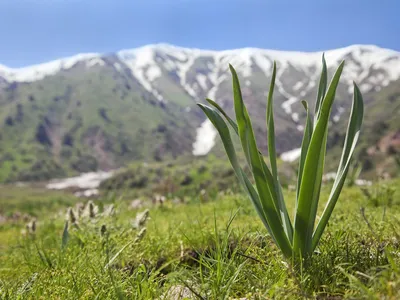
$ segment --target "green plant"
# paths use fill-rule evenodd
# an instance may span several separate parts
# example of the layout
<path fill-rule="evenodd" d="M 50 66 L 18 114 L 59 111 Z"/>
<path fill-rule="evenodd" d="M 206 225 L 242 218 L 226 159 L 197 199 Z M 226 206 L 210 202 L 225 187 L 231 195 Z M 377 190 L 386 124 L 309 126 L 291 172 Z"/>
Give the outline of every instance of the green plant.
<path fill-rule="evenodd" d="M 237 124 L 232 120 L 217 103 L 210 99 L 206 99 L 212 106 L 198 104 L 219 132 L 227 154 L 238 179 L 244 189 L 247 193 L 264 225 L 285 257 L 296 260 L 310 257 L 314 251 L 328 222 L 343 186 L 348 172 L 351 159 L 359 135 L 363 117 L 363 104 L 362 95 L 354 82 L 354 95 L 350 117 L 341 158 L 333 187 L 323 213 L 315 229 L 315 222 L 320 194 L 326 149 L 328 123 L 332 106 L 339 81 L 344 65 L 344 60 L 338 67 L 328 88 L 327 87 L 327 68 L 324 56 L 322 56 L 323 67 L 320 79 L 314 117 L 312 118 L 306 101 L 301 101 L 307 113 L 306 123 L 302 142 L 297 187 L 296 206 L 293 226 L 289 217 L 277 172 L 277 156 L 275 148 L 275 141 L 273 107 L 273 95 L 276 73 L 276 63 L 274 62 L 270 87 L 267 101 L 266 118 L 268 133 L 267 139 L 270 164 L 270 169 L 266 164 L 262 155 L 258 148 L 249 115 L 242 98 L 239 80 L 235 69 L 229 64 L 233 79 L 234 108 Z M 239 164 L 235 149 L 233 145 L 229 129 L 223 118 L 224 117 L 239 137 L 247 162 L 250 167 L 255 186 L 255 188 Z"/>
<path fill-rule="evenodd" d="M 374 187 L 362 187 L 360 188 L 363 194 L 368 201 L 368 205 L 369 203 L 375 207 L 384 206 L 390 207 L 393 205 L 394 199 L 395 189 L 388 185 L 382 184 L 378 182 Z"/>

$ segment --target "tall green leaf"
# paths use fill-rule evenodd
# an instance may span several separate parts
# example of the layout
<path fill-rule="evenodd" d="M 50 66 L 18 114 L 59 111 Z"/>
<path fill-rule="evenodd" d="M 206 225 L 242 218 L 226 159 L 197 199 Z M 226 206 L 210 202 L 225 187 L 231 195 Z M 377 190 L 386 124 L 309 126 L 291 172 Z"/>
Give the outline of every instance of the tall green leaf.
<path fill-rule="evenodd" d="M 243 101 L 238 77 L 234 69 L 230 64 L 230 68 L 233 79 L 234 105 L 238 128 L 239 136 L 245 154 L 253 174 L 260 199 L 262 207 L 266 215 L 268 223 L 274 235 L 279 246 L 284 253 L 291 250 L 291 246 L 287 236 L 283 228 L 276 203 L 277 200 L 273 198 L 274 189 L 271 190 L 270 185 L 268 185 L 267 179 L 263 169 L 262 158 L 258 150 L 249 115 Z"/>
<path fill-rule="evenodd" d="M 268 149 L 271 167 L 272 174 L 274 178 L 278 176 L 277 167 L 276 155 L 275 138 L 274 120 L 273 113 L 273 95 L 275 83 L 276 73 L 276 62 L 274 61 L 273 65 L 273 69 L 270 86 L 267 101 L 266 119 L 267 121 Z"/>
<path fill-rule="evenodd" d="M 276 73 L 276 62 L 274 61 L 273 65 L 273 69 L 269 91 L 267 101 L 266 119 L 267 121 L 267 132 L 268 150 L 272 174 L 272 178 L 275 192 L 274 199 L 276 199 L 276 204 L 279 210 L 280 216 L 281 217 L 285 232 L 289 240 L 292 241 L 293 237 L 293 229 L 283 197 L 280 184 L 278 175 L 277 166 L 275 139 L 275 133 L 273 111 L 273 96 L 275 83 Z M 268 168 L 264 167 L 264 172 L 268 177 Z"/>
<path fill-rule="evenodd" d="M 319 117 L 321 105 L 325 96 L 327 85 L 328 80 L 327 77 L 327 67 L 324 53 L 322 56 L 322 63 L 323 65 L 320 79 L 319 84 L 317 98 L 315 107 L 314 120 L 314 127 Z"/>
<path fill-rule="evenodd" d="M 206 100 L 218 110 L 227 120 L 233 129 L 236 133 L 238 136 L 238 127 L 236 123 L 232 120 L 220 106 L 214 101 L 212 99 L 206 98 Z"/>
<path fill-rule="evenodd" d="M 328 123 L 331 109 L 342 70 L 344 66 L 344 62 L 342 62 L 335 73 L 318 112 L 319 116 L 315 129 L 312 135 L 304 165 L 304 169 L 299 193 L 298 204 L 295 219 L 295 228 L 293 244 L 293 250 L 296 256 L 300 256 L 303 258 L 309 256 L 312 250 L 312 237 L 318 204 L 323 172 L 323 166 L 326 147 L 326 140 Z"/>
<path fill-rule="evenodd" d="M 197 104 L 203 111 L 215 127 L 219 134 L 223 143 L 225 150 L 240 184 L 248 195 L 254 206 L 260 218 L 274 240 L 275 238 L 271 230 L 264 212 L 258 195 L 250 181 L 247 176 L 242 169 L 238 161 L 235 149 L 233 145 L 229 130 L 227 126 L 224 121 L 215 109 L 202 104 Z"/>
<path fill-rule="evenodd" d="M 304 165 L 306 157 L 312 134 L 313 127 L 312 122 L 309 111 L 307 102 L 306 101 L 302 101 L 303 106 L 306 111 L 306 122 L 304 130 L 303 138 L 301 148 L 301 153 L 299 162 L 298 179 L 296 191 L 296 212 L 298 202 L 299 192 L 303 175 Z"/>
<path fill-rule="evenodd" d="M 264 160 L 261 152 L 259 150 L 260 159 L 267 181 L 268 187 L 272 192 L 273 196 L 272 196 L 276 207 L 284 207 L 283 213 L 284 212 L 281 216 L 286 218 L 285 221 L 285 225 L 284 229 L 287 236 L 291 243 L 293 236 L 293 230 L 291 222 L 290 224 L 290 219 L 285 205 L 283 197 L 282 189 L 279 182 L 275 182 L 273 176 L 267 166 Z M 227 120 L 237 135 L 239 136 L 237 124 L 227 115 L 219 105 L 212 100 L 207 98 L 206 100 L 218 110 Z M 280 201 L 284 204 L 280 206 L 279 201 Z"/>
<path fill-rule="evenodd" d="M 354 94 L 352 107 L 350 115 L 350 119 L 347 130 L 341 158 L 335 180 L 327 203 L 321 218 L 317 226 L 313 236 L 312 249 L 315 249 L 325 228 L 332 213 L 341 191 L 344 184 L 354 150 L 358 140 L 363 119 L 364 107 L 362 96 L 358 87 L 354 82 Z"/>

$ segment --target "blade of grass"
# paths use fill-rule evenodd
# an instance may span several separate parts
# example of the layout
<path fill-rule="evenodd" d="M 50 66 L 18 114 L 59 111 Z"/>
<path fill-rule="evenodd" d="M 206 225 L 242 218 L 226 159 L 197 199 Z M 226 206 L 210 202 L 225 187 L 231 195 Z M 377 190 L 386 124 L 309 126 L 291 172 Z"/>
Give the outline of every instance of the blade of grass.
<path fill-rule="evenodd" d="M 62 237 L 61 249 L 63 250 L 67 245 L 69 238 L 69 222 L 68 219 L 65 223 L 63 232 Z"/>
<path fill-rule="evenodd" d="M 312 248 L 315 249 L 326 226 L 334 208 L 344 184 L 354 150 L 358 140 L 363 118 L 364 108 L 362 96 L 360 90 L 354 82 L 354 93 L 353 102 L 350 115 L 350 119 L 347 130 L 343 150 L 336 177 L 327 203 L 321 218 L 319 221 L 313 236 Z"/>
<path fill-rule="evenodd" d="M 311 138 L 304 165 L 304 169 L 300 187 L 297 209 L 295 219 L 295 228 L 293 244 L 293 250 L 297 256 L 303 258 L 308 257 L 312 250 L 312 238 L 321 185 L 323 172 L 323 165 L 326 148 L 326 139 L 329 116 L 342 70 L 344 66 L 344 62 L 342 62 L 336 71 L 318 112 L 319 116 L 318 120 Z"/>
<path fill-rule="evenodd" d="M 134 243 L 134 241 L 130 241 L 121 248 L 108 262 L 104 267 L 104 269 L 110 268 L 109 267 L 119 256 L 127 247 Z"/>

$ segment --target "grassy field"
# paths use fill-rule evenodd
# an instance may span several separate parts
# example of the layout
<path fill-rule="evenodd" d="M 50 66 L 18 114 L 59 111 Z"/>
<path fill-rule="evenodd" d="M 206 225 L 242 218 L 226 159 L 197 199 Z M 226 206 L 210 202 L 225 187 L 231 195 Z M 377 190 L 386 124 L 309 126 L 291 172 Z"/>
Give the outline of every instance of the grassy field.
<path fill-rule="evenodd" d="M 13 219 L 11 214 L 0 226 L 0 299 L 236 299 L 302 299 L 307 298 L 330 299 L 354 298 L 359 299 L 400 299 L 400 191 L 394 189 L 399 185 L 400 179 L 389 182 L 382 182 L 368 188 L 369 196 L 358 187 L 345 188 L 311 265 L 306 269 L 300 267 L 294 269 L 285 261 L 262 225 L 248 199 L 241 194 L 221 193 L 214 197 L 195 196 L 188 204 L 175 204 L 168 200 L 163 204 L 150 204 L 134 209 L 129 208 L 132 199 L 113 196 L 93 201 L 98 208 L 96 216 L 85 216 L 85 210 L 80 218 L 75 210 L 76 224 L 69 223 L 67 231 L 65 225 L 67 208 L 78 200 L 61 193 L 41 194 L 39 190 L 32 191 L 0 187 L 2 210 L 18 211 L 37 218 L 35 230 L 24 227 L 30 217 Z M 149 208 L 149 218 L 136 221 L 136 215 Z M 294 192 L 285 191 L 289 206 L 293 210 Z M 324 187 L 323 191 L 326 199 L 328 187 Z M 114 212 L 110 213 L 110 204 L 114 205 Z M 32 207 L 32 203 L 39 201 L 40 205 Z"/>

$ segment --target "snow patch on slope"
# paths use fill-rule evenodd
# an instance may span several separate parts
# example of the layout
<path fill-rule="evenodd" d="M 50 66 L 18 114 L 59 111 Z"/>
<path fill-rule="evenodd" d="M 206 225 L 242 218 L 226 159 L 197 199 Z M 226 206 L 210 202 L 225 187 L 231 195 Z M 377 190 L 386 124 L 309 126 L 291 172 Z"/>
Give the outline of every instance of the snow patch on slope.
<path fill-rule="evenodd" d="M 291 106 L 295 103 L 299 101 L 299 98 L 295 97 L 290 97 L 289 99 L 282 103 L 281 107 L 283 108 L 286 114 L 292 114 L 292 111 Z"/>
<path fill-rule="evenodd" d="M 206 90 L 207 88 L 207 76 L 203 74 L 201 74 L 201 73 L 197 75 L 197 81 L 199 82 L 200 86 L 203 90 Z"/>
<path fill-rule="evenodd" d="M 303 82 L 300 81 L 298 82 L 293 86 L 293 90 L 297 91 L 298 90 L 304 85 Z"/>
<path fill-rule="evenodd" d="M 290 162 L 292 162 L 299 158 L 301 154 L 301 148 L 296 148 L 289 151 L 282 153 L 280 157 L 283 161 Z"/>
<path fill-rule="evenodd" d="M 299 122 L 299 114 L 297 113 L 292 113 L 292 119 L 295 123 Z"/>
<path fill-rule="evenodd" d="M 117 55 L 130 69 L 133 75 L 138 79 L 141 84 L 146 90 L 154 95 L 159 101 L 163 101 L 163 97 L 157 89 L 153 85 L 154 81 L 162 75 L 162 72 L 155 60 L 155 50 L 150 46 L 146 46 L 144 47 L 132 50 L 123 50 L 117 53 Z"/>
<path fill-rule="evenodd" d="M 207 118 L 201 125 L 197 130 L 197 135 L 195 143 L 193 145 L 193 155 L 198 156 L 205 155 L 212 149 L 215 144 L 215 140 L 217 133 L 212 123 Z"/>
<path fill-rule="evenodd" d="M 160 69 L 160 68 L 157 67 L 153 65 L 151 67 L 150 65 L 146 71 L 146 73 L 147 79 L 151 82 L 152 82 L 156 79 L 160 77 L 161 77 L 162 73 Z"/>
<path fill-rule="evenodd" d="M 114 171 L 105 172 L 107 171 L 98 171 L 100 172 L 95 172 L 83 173 L 78 176 L 61 179 L 54 180 L 47 184 L 45 188 L 50 189 L 61 190 L 74 187 L 82 189 L 94 189 L 98 187 L 102 181 L 109 178 L 113 175 Z"/>
<path fill-rule="evenodd" d="M 87 61 L 86 66 L 90 68 L 91 67 L 98 65 L 100 66 L 104 66 L 105 64 L 104 60 L 100 59 L 102 58 L 100 58 L 95 57 L 97 58 L 89 59 L 91 60 Z"/>
<path fill-rule="evenodd" d="M 252 74 L 252 70 L 253 62 L 252 58 L 254 57 L 254 49 L 250 48 L 243 48 L 245 49 L 233 50 L 229 50 L 225 51 L 217 52 L 213 55 L 216 57 L 217 64 L 222 71 L 223 67 L 227 68 L 229 63 L 233 66 L 238 73 L 239 73 L 244 77 L 250 77 Z"/>
<path fill-rule="evenodd" d="M 262 70 L 267 77 L 271 75 L 273 65 L 270 59 L 264 55 L 260 54 L 254 56 L 254 60 L 256 65 Z"/>
<path fill-rule="evenodd" d="M 197 95 L 196 91 L 188 84 L 187 79 L 188 72 L 193 64 L 196 58 L 196 56 L 192 55 L 188 55 L 185 57 L 185 61 L 180 63 L 179 66 L 178 71 L 178 75 L 180 78 L 180 82 L 183 88 L 187 91 L 189 95 L 195 98 Z"/>
<path fill-rule="evenodd" d="M 207 154 L 213 148 L 215 144 L 215 140 L 217 133 L 217 131 L 212 124 L 207 118 L 199 127 L 196 132 L 196 139 L 193 145 L 193 155 L 198 156 Z M 227 75 L 225 74 L 217 78 L 217 73 L 214 69 L 214 74 L 210 78 L 214 86 L 210 90 L 207 97 L 215 101 L 216 97 L 216 93 L 220 84 L 227 79 Z"/>
<path fill-rule="evenodd" d="M 338 107 L 338 111 L 337 112 L 333 117 L 333 120 L 336 124 L 339 121 L 341 116 L 345 110 L 346 109 L 342 107 Z"/>
<path fill-rule="evenodd" d="M 120 63 L 115 63 L 113 64 L 115 68 L 118 72 L 122 72 L 122 67 Z"/>

